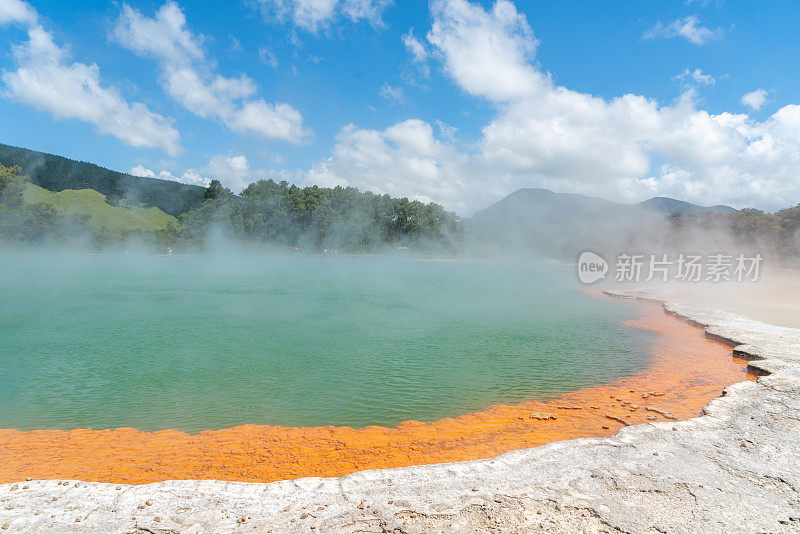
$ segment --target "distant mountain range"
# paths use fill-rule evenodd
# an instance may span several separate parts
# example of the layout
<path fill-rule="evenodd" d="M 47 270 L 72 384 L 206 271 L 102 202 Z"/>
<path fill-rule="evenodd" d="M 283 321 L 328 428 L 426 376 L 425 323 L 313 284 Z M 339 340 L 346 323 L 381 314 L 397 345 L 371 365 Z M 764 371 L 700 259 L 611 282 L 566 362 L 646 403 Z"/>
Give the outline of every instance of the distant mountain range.
<path fill-rule="evenodd" d="M 636 213 L 643 209 L 667 214 L 680 213 L 684 215 L 705 212 L 728 213 L 738 211 L 727 205 L 702 206 L 667 197 L 656 197 L 634 204 L 626 204 L 614 202 L 598 197 L 593 197 L 576 194 L 558 193 L 545 189 L 537 188 L 522 188 L 475 214 L 474 218 L 479 219 L 496 212 L 504 212 L 508 210 L 516 212 L 542 208 L 545 203 L 552 209 L 559 211 L 566 209 L 569 213 L 579 210 L 587 214 L 606 214 L 613 209 L 628 213 Z"/>
<path fill-rule="evenodd" d="M 737 211 L 729 206 L 705 207 L 670 198 L 658 197 L 636 204 L 617 203 L 602 198 L 571 194 L 556 193 L 545 189 L 521 189 L 477 213 L 466 221 L 466 228 L 474 246 L 483 250 L 503 252 L 514 251 L 522 253 L 537 252 L 551 257 L 570 258 L 579 250 L 635 250 L 639 248 L 651 248 L 652 240 L 663 238 L 666 225 L 665 217 L 671 213 L 691 214 L 707 212 L 727 213 Z"/>
<path fill-rule="evenodd" d="M 737 211 L 736 209 L 725 205 L 718 205 L 706 207 L 675 199 L 666 197 L 655 197 L 640 203 L 637 205 L 650 209 L 670 214 L 674 213 L 689 214 L 705 212 L 728 213 Z"/>
<path fill-rule="evenodd" d="M 0 144 L 0 163 L 7 166 L 19 166 L 23 174 L 29 176 L 32 183 L 50 191 L 57 192 L 68 189 L 74 190 L 91 189 L 105 195 L 111 204 L 125 198 L 130 204 L 141 204 L 148 207 L 157 207 L 166 213 L 175 216 L 200 204 L 204 197 L 204 188 L 172 181 L 140 177 L 107 169 L 96 165 L 27 149 Z"/>

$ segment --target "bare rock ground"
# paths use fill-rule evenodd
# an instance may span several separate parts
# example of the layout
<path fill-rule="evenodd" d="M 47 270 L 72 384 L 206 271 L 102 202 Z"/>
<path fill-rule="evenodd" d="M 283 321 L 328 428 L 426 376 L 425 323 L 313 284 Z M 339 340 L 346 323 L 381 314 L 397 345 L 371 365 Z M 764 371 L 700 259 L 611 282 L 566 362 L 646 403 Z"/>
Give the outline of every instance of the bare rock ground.
<path fill-rule="evenodd" d="M 629 533 L 730 532 L 800 532 L 800 330 L 774 326 L 729 313 L 699 307 L 665 303 L 665 309 L 707 328 L 707 334 L 725 340 L 751 361 L 752 368 L 763 374 L 757 382 L 743 382 L 729 387 L 705 408 L 705 415 L 687 421 L 645 424 L 623 428 L 615 437 L 577 439 L 506 453 L 493 459 L 362 472 L 339 478 L 310 478 L 264 484 L 185 480 L 134 486 L 66 481 L 31 481 L 0 485 L 0 532 L 103 532 L 126 533 L 216 532 L 624 532 Z M 629 298 L 657 298 L 651 293 L 630 291 L 610 293 Z"/>

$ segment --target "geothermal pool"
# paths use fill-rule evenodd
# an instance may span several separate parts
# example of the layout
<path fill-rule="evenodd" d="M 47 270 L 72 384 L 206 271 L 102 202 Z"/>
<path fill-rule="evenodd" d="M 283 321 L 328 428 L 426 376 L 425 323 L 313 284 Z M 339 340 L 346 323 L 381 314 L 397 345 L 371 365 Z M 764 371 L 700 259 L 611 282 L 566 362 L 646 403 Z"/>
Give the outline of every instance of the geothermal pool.
<path fill-rule="evenodd" d="M 0 427 L 20 430 L 131 427 L 141 430 L 177 429 L 189 432 L 248 424 L 292 426 L 345 425 L 354 427 L 391 426 L 405 420 L 430 421 L 483 409 L 490 405 L 549 399 L 566 392 L 602 384 L 642 371 L 648 365 L 655 332 L 622 325 L 635 314 L 635 303 L 586 295 L 569 265 L 527 263 L 423 261 L 402 257 L 253 255 L 225 254 L 179 256 L 28 254 L 0 253 Z"/>

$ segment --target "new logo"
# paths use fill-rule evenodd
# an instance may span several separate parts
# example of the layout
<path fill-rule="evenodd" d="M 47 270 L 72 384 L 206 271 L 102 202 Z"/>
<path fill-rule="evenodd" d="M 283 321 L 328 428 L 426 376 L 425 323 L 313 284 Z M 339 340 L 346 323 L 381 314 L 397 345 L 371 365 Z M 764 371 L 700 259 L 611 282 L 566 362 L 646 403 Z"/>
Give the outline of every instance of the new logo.
<path fill-rule="evenodd" d="M 585 284 L 591 284 L 605 278 L 609 268 L 608 264 L 602 257 L 595 253 L 590 251 L 583 251 L 578 258 L 578 276 L 580 281 Z"/>

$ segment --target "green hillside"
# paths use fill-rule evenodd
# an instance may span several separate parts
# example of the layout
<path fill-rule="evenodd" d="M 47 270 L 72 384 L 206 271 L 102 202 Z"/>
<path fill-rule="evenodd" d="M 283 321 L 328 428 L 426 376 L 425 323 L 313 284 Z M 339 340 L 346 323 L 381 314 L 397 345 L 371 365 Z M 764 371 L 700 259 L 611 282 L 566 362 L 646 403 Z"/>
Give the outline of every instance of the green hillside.
<path fill-rule="evenodd" d="M 50 207 L 60 214 L 74 217 L 85 220 L 88 226 L 97 231 L 104 230 L 114 236 L 119 237 L 135 231 L 154 232 L 165 229 L 170 221 L 177 223 L 176 219 L 155 207 L 127 206 L 123 200 L 119 206 L 113 206 L 107 203 L 105 196 L 91 189 L 73 190 L 64 190 L 57 192 L 52 192 L 33 184 L 28 183 L 23 194 L 24 202 L 29 205 L 40 203 Z"/>
<path fill-rule="evenodd" d="M 106 196 L 112 203 L 125 198 L 130 203 L 156 207 L 168 214 L 176 216 L 197 206 L 203 201 L 204 188 L 172 181 L 139 177 L 110 170 L 93 164 L 71 160 L 66 158 L 26 149 L 0 144 L 0 164 L 10 167 L 17 166 L 21 168 L 21 174 L 29 176 L 32 183 L 50 191 L 75 190 L 92 189 Z"/>

